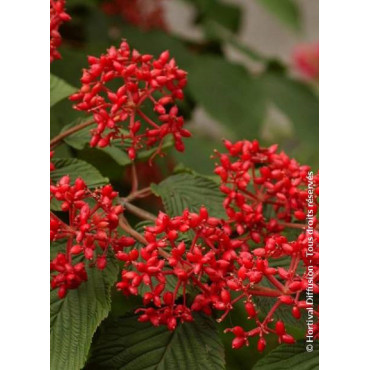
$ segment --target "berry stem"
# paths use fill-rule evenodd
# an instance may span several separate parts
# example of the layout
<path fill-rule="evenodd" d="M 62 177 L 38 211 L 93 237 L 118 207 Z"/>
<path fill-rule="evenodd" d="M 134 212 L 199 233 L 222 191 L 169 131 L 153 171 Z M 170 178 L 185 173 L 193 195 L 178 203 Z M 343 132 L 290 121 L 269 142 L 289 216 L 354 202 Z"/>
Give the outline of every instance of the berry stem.
<path fill-rule="evenodd" d="M 261 286 L 255 285 L 254 287 L 250 287 L 248 290 L 248 294 L 260 296 L 277 297 L 281 296 L 281 292 L 275 289 L 273 289 Z"/>
<path fill-rule="evenodd" d="M 306 225 L 302 224 L 291 223 L 285 222 L 279 222 L 280 225 L 286 227 L 299 229 L 303 229 L 307 226 Z"/>
<path fill-rule="evenodd" d="M 138 188 L 138 178 L 135 163 L 132 163 L 132 188 L 131 193 L 133 193 L 137 192 Z"/>
<path fill-rule="evenodd" d="M 281 304 L 281 301 L 278 300 L 273 306 L 265 318 L 262 324 L 263 326 L 267 325 L 274 313 L 278 308 Z"/>
<path fill-rule="evenodd" d="M 285 294 L 287 294 L 286 291 L 288 289 L 273 276 L 271 275 L 266 275 L 266 278 L 277 288 L 282 292 Z"/>
<path fill-rule="evenodd" d="M 155 128 L 157 128 L 158 129 L 159 127 L 156 123 L 144 114 L 140 109 L 136 109 L 136 111 L 138 114 L 140 116 L 148 123 Z"/>

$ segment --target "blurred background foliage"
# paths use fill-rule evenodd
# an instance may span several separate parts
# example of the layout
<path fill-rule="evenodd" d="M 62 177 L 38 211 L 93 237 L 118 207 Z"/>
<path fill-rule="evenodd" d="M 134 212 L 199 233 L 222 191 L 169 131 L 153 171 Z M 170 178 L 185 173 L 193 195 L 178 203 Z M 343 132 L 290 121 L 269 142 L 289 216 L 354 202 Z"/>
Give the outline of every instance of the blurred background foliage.
<path fill-rule="evenodd" d="M 122 38 L 142 53 L 149 53 L 157 56 L 163 51 L 168 49 L 180 67 L 188 72 L 188 85 L 185 90 L 186 96 L 180 107 L 193 137 L 185 141 L 185 152 L 179 153 L 169 145 L 166 157 L 155 159 L 153 166 L 149 166 L 144 159 L 136 165 L 141 187 L 160 182 L 171 173 L 189 168 L 201 174 L 212 175 L 214 164 L 210 157 L 215 149 L 222 149 L 222 139 L 238 140 L 245 139 L 257 139 L 265 145 L 275 144 L 302 163 L 311 165 L 314 170 L 318 170 L 318 131 L 319 123 L 318 74 L 301 72 L 293 59 L 294 43 L 312 42 L 318 33 L 307 32 L 307 17 L 318 17 L 314 7 L 309 15 L 305 13 L 309 8 L 304 4 L 319 2 L 310 0 L 222 0 L 67 0 L 67 11 L 72 17 L 72 21 L 64 24 L 61 29 L 63 44 L 60 50 L 63 59 L 51 63 L 51 73 L 61 78 L 74 87 L 79 87 L 82 68 L 87 67 L 86 55 L 100 55 L 111 45 L 119 45 Z M 75 145 L 71 142 L 56 147 L 55 158 L 81 158 L 94 165 L 124 195 L 129 193 L 131 184 L 131 167 L 117 161 L 106 151 Z M 56 135 L 72 122 L 85 117 L 79 112 L 72 109 L 72 105 L 66 98 L 53 105 L 51 112 L 51 137 Z M 228 369 L 250 369 L 261 356 L 252 347 L 236 351 L 231 350 L 229 335 L 222 335 L 225 345 Z M 120 315 L 136 306 L 135 300 L 130 301 L 114 292 L 113 315 Z M 235 309 L 220 329 L 238 323 L 249 326 L 243 309 Z M 145 208 L 158 210 L 158 198 L 145 200 Z M 298 336 L 304 337 L 304 329 L 294 328 Z M 276 347 L 277 341 L 268 342 L 268 349 Z M 260 32 L 256 32 L 255 24 L 260 21 Z M 318 68 L 318 54 L 316 59 L 310 61 Z M 255 34 L 249 37 L 248 30 Z"/>
<path fill-rule="evenodd" d="M 278 143 L 281 148 L 301 162 L 309 164 L 317 171 L 318 165 L 318 81 L 301 79 L 289 61 L 278 55 L 267 56 L 263 53 L 264 45 L 259 49 L 243 41 L 248 30 L 248 8 L 250 1 L 203 0 L 68 0 L 67 9 L 73 20 L 63 25 L 61 31 L 64 42 L 61 49 L 62 59 L 51 64 L 51 72 L 76 87 L 80 86 L 81 69 L 87 66 L 86 54 L 98 55 L 111 45 L 118 45 L 122 38 L 127 39 L 131 46 L 143 53 L 158 55 L 168 48 L 180 67 L 188 71 L 188 83 L 185 100 L 181 105 L 181 109 L 193 134 L 192 138 L 186 141 L 186 149 L 183 154 L 171 149 L 165 163 L 177 162 L 205 174 L 211 174 L 214 164 L 208 159 L 214 148 L 222 148 L 222 137 L 232 140 L 257 138 L 264 144 Z M 296 33 L 298 40 L 304 40 L 302 6 L 293 0 L 253 0 L 253 6 L 266 13 L 271 21 L 277 23 L 290 38 Z M 71 108 L 71 103 L 65 100 L 56 105 L 52 111 L 52 136 L 59 132 L 62 127 L 82 115 Z M 115 168 L 109 173 L 109 166 L 105 166 L 104 174 L 116 178 Z M 68 154 L 66 148 L 60 147 L 58 151 L 63 151 L 63 157 Z M 91 156 L 88 151 L 80 156 Z M 176 20 L 180 24 L 176 30 Z M 277 38 L 273 33 L 271 39 Z M 184 25 L 184 17 L 188 23 Z"/>

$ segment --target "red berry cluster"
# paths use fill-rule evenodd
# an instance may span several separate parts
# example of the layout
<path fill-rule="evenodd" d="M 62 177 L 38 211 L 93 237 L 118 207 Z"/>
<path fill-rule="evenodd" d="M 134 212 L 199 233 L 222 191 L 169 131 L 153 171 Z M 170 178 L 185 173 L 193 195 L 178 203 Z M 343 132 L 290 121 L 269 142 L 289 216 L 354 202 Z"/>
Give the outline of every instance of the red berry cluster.
<path fill-rule="evenodd" d="M 131 1 L 123 0 L 108 0 L 102 4 L 103 11 L 110 15 L 116 14 L 121 16 L 126 21 L 144 30 L 157 29 L 166 30 L 167 28 L 162 0 L 129 0 Z"/>
<path fill-rule="evenodd" d="M 239 141 L 234 144 L 225 140 L 225 146 L 229 153 L 215 153 L 220 162 L 215 169 L 215 173 L 221 178 L 221 185 L 220 189 L 226 196 L 224 205 L 228 218 L 228 224 L 233 224 L 238 234 L 242 235 L 247 231 L 247 238 L 256 243 L 260 243 L 266 237 L 271 234 L 280 233 L 288 227 L 302 228 L 302 225 L 292 225 L 291 221 L 305 221 L 307 212 L 308 186 L 310 166 L 302 166 L 283 152 L 277 153 L 277 144 L 267 148 L 260 148 L 258 141 Z M 317 202 L 319 191 L 318 184 L 319 178 L 316 174 L 312 180 L 315 185 L 315 189 L 312 197 L 313 227 L 317 226 L 318 222 L 316 215 L 318 208 Z M 267 208 L 271 211 L 268 219 L 263 215 Z"/>
<path fill-rule="evenodd" d="M 211 217 L 203 206 L 197 214 L 186 211 L 180 216 L 172 218 L 161 212 L 154 226 L 147 227 L 144 236 L 147 244 L 139 250 L 134 249 L 127 253 L 121 253 L 116 256 L 127 264 L 122 273 L 122 278 L 116 287 L 125 294 L 138 294 L 144 285 L 147 291 L 143 295 L 144 308 L 140 308 L 140 321 L 149 321 L 155 325 L 166 325 L 172 331 L 178 322 L 191 321 L 193 311 L 201 311 L 209 315 L 215 310 L 222 312 L 218 321 L 222 321 L 241 299 L 244 303 L 247 317 L 255 321 L 256 327 L 248 331 L 240 327 L 226 329 L 234 334 L 233 349 L 248 345 L 250 337 L 259 337 L 257 348 L 262 351 L 266 344 L 265 336 L 271 333 L 277 335 L 281 343 L 294 343 L 294 338 L 286 332 L 284 323 L 280 320 L 273 324 L 281 306 L 290 306 L 294 318 L 299 319 L 307 305 L 302 293 L 307 289 L 311 289 L 313 294 L 318 293 L 318 227 L 316 217 L 312 216 L 312 235 L 304 232 L 305 226 L 291 221 L 303 220 L 295 213 L 309 211 L 304 204 L 308 196 L 306 176 L 309 169 L 288 158 L 284 153 L 276 154 L 276 147 L 260 148 L 257 142 L 244 141 L 233 144 L 225 142 L 230 154 L 218 154 L 221 164 L 216 167 L 216 171 L 221 177 L 222 182 L 221 189 L 227 194 L 224 204 L 228 217 L 225 221 Z M 256 296 L 272 299 L 272 307 L 262 320 L 256 304 Z M 288 227 L 302 229 L 302 233 L 291 240 L 286 233 Z M 271 221 L 267 221 L 265 216 L 266 206 L 271 207 L 275 213 Z M 191 300 L 187 295 L 189 285 L 199 292 Z M 316 213 L 317 193 L 315 189 L 313 199 L 313 212 Z M 319 316 L 315 308 L 314 315 Z M 318 178 L 314 177 L 315 186 Z"/>
<path fill-rule="evenodd" d="M 60 45 L 62 40 L 61 36 L 59 32 L 59 28 L 62 23 L 70 20 L 71 18 L 65 11 L 65 0 L 50 0 L 50 62 L 61 58 L 61 56 L 57 49 Z"/>
<path fill-rule="evenodd" d="M 317 218 L 319 189 L 319 175 L 314 175 L 309 166 L 303 166 L 293 159 L 289 158 L 284 152 L 277 153 L 277 145 L 262 149 L 258 142 L 240 141 L 233 143 L 225 140 L 226 154 L 215 153 L 220 163 L 216 165 L 215 172 L 221 179 L 220 189 L 225 195 L 224 207 L 227 214 L 226 227 L 247 245 L 249 255 L 254 258 L 239 269 L 238 274 L 243 281 L 245 276 L 255 283 L 269 282 L 280 294 L 276 296 L 276 302 L 263 322 L 258 321 L 253 301 L 245 303 L 248 316 L 256 318 L 257 328 L 245 333 L 238 326 L 231 331 L 236 335 L 233 344 L 236 348 L 248 343 L 248 337 L 256 334 L 260 336 L 258 347 L 262 351 L 265 345 L 264 334 L 271 332 L 277 334 L 281 342 L 292 343 L 295 339 L 286 333 L 282 321 L 277 321 L 275 330 L 268 326 L 275 311 L 282 305 L 292 306 L 292 316 L 298 320 L 301 316 L 301 310 L 308 308 L 301 293 L 308 289 L 314 294 L 318 294 L 319 264 L 319 227 Z M 283 257 L 289 257 L 289 266 L 280 266 L 276 262 Z M 314 334 L 318 337 L 318 324 L 314 324 Z M 298 231 L 299 236 L 289 236 L 294 229 Z M 274 261 L 275 268 L 270 268 L 268 264 Z M 298 266 L 303 267 L 303 273 L 298 272 Z M 318 317 L 318 311 L 313 314 Z"/>
<path fill-rule="evenodd" d="M 172 135 L 175 141 L 175 148 L 180 151 L 184 151 L 183 137 L 190 137 L 190 132 L 183 128 L 184 120 L 178 113 L 178 109 L 174 102 L 178 99 L 184 99 L 183 89 L 187 83 L 186 72 L 177 67 L 175 59 L 171 59 L 168 51 L 163 52 L 158 59 L 154 59 L 152 55 L 140 54 L 136 49 L 131 50 L 127 42 L 123 41 L 118 49 L 112 46 L 107 52 L 99 58 L 90 56 L 88 60 L 90 68 L 84 70 L 81 80 L 82 86 L 79 92 L 72 95 L 69 99 L 78 102 L 73 108 L 91 113 L 97 126 L 92 131 L 91 146 L 106 147 L 115 139 L 121 140 L 127 149 L 130 158 L 134 159 L 138 150 L 145 146 L 150 147 L 158 145 L 156 154 L 160 153 L 164 138 L 168 135 Z M 158 122 L 155 122 L 144 113 L 144 105 L 152 104 L 154 112 L 158 115 Z M 119 88 L 114 87 L 118 82 Z"/>
<path fill-rule="evenodd" d="M 63 176 L 58 183 L 50 186 L 51 196 L 59 202 L 62 211 L 68 213 L 68 223 L 51 212 L 50 227 L 50 233 L 51 241 L 65 240 L 66 248 L 65 253 L 59 253 L 51 262 L 52 279 L 51 284 L 53 289 L 58 288 L 59 297 L 63 298 L 69 289 L 77 288 L 87 277 L 84 261 L 74 264 L 73 255 L 80 261 L 84 258 L 90 262 L 90 266 L 95 266 L 99 269 L 105 269 L 107 262 L 107 256 L 110 245 L 116 254 L 128 245 L 132 245 L 136 242 L 132 238 L 118 235 L 117 228 L 119 221 L 119 215 L 123 213 L 123 206 L 113 204 L 117 194 L 109 184 L 94 191 L 90 191 L 83 180 L 78 177 L 72 185 L 69 176 Z"/>
<path fill-rule="evenodd" d="M 186 211 L 180 216 L 171 219 L 167 214 L 160 213 L 154 226 L 147 227 L 144 234 L 147 244 L 138 251 L 133 250 L 128 254 L 117 255 L 118 258 L 126 262 L 126 268 L 122 272 L 122 278 L 116 287 L 125 294 L 138 294 L 140 286 L 146 286 L 149 291 L 143 295 L 143 302 L 145 306 L 152 305 L 151 307 L 142 308 L 137 311 L 141 313 L 140 321 L 151 321 L 153 325 L 166 324 L 170 330 L 174 330 L 179 319 L 181 322 L 193 320 L 191 311 L 198 311 L 202 310 L 210 314 L 212 306 L 222 309 L 226 309 L 225 297 L 226 291 L 222 289 L 223 285 L 223 277 L 227 272 L 236 256 L 235 249 L 240 247 L 241 241 L 231 240 L 221 227 L 222 222 L 215 218 L 209 217 L 206 209 L 201 207 L 199 214 Z M 203 292 L 196 297 L 193 305 L 188 304 L 186 298 L 186 290 L 189 285 L 197 286 Z M 191 231 L 194 235 L 187 248 L 187 238 Z M 178 294 L 182 295 L 182 303 L 177 303 Z M 135 251 L 133 258 L 129 255 Z"/>

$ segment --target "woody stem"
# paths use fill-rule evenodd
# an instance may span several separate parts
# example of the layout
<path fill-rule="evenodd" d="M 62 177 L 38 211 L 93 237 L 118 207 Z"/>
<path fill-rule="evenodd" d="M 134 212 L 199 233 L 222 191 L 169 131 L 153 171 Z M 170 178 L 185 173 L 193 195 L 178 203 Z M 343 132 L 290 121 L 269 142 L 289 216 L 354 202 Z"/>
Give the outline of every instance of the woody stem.
<path fill-rule="evenodd" d="M 139 242 L 145 245 L 149 244 L 148 243 L 144 237 L 138 232 L 134 229 L 131 226 L 122 214 L 119 218 L 119 226 L 126 232 Z M 168 253 L 161 249 L 159 249 L 158 252 L 162 257 L 167 258 L 167 259 L 171 257 Z"/>
<path fill-rule="evenodd" d="M 140 208 L 128 202 L 127 199 L 124 198 L 120 198 L 121 202 L 125 209 L 131 213 L 145 220 L 154 221 L 156 220 L 156 216 L 147 211 Z"/>
<path fill-rule="evenodd" d="M 150 195 L 151 193 L 151 189 L 150 187 L 146 187 L 146 188 L 141 189 L 134 192 L 131 192 L 125 199 L 126 202 L 130 202 L 138 198 L 142 198 Z"/>

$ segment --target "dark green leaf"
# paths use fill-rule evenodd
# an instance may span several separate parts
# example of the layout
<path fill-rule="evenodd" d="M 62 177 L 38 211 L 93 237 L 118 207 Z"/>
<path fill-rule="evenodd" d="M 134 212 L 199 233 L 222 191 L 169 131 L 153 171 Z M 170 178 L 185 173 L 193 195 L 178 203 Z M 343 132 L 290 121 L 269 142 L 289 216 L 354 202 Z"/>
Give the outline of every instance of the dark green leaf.
<path fill-rule="evenodd" d="M 136 316 L 123 317 L 113 321 L 105 327 L 103 332 L 92 347 L 91 357 L 88 364 L 87 369 L 132 370 L 198 370 L 220 370 L 225 368 L 224 352 L 214 321 L 208 317 L 197 315 L 195 321 L 191 323 L 180 324 L 172 333 L 164 326 L 154 327 L 149 323 L 139 323 Z"/>
<path fill-rule="evenodd" d="M 193 64 L 189 70 L 189 90 L 197 102 L 215 119 L 221 123 L 237 137 L 249 139 L 254 139 L 259 136 L 260 128 L 264 117 L 265 109 L 265 100 L 261 86 L 243 67 L 229 62 L 221 58 L 208 56 L 209 57 L 201 57 Z"/>
<path fill-rule="evenodd" d="M 50 106 L 52 107 L 58 102 L 64 99 L 75 92 L 77 89 L 73 87 L 63 80 L 51 74 L 50 77 Z"/>
<path fill-rule="evenodd" d="M 319 370 L 319 357 L 318 342 L 314 342 L 314 350 L 311 352 L 307 352 L 305 342 L 297 342 L 297 343 L 290 345 L 283 344 L 272 351 L 265 357 L 260 360 L 253 368 L 253 370 L 280 370 L 284 369 L 295 370 Z"/>
<path fill-rule="evenodd" d="M 319 103 L 318 98 L 307 85 L 297 81 L 292 80 L 281 74 L 273 73 L 268 73 L 261 78 L 267 98 L 271 101 L 290 119 L 294 126 L 295 133 L 301 141 L 309 144 L 311 149 L 311 153 L 318 153 L 319 123 Z"/>
<path fill-rule="evenodd" d="M 172 58 L 173 56 L 180 68 L 187 70 L 188 66 L 193 63 L 194 56 L 192 54 L 181 40 L 162 31 L 157 30 L 153 30 L 150 32 L 144 32 L 130 26 L 125 25 L 122 29 L 122 36 L 127 39 L 132 47 L 138 50 L 142 53 L 148 53 L 157 57 L 165 50 L 169 50 Z"/>
<path fill-rule="evenodd" d="M 59 299 L 57 295 L 57 290 L 51 291 L 50 321 L 51 325 L 50 343 L 51 359 L 51 370 L 80 370 L 83 366 L 87 358 L 93 335 L 102 320 L 108 315 L 111 303 L 110 290 L 116 280 L 118 272 L 118 268 L 114 261 L 109 261 L 105 270 L 101 271 L 94 268 L 88 269 L 88 281 L 84 283 L 77 289 L 69 291 L 64 299 Z"/>
<path fill-rule="evenodd" d="M 299 8 L 295 2 L 291 0 L 257 0 L 258 2 L 274 15 L 281 21 L 287 25 L 295 30 L 300 30 L 301 26 L 301 16 Z"/>
<path fill-rule="evenodd" d="M 186 148 L 184 152 L 179 152 L 173 149 L 171 153 L 178 163 L 182 163 L 186 167 L 188 167 L 197 172 L 200 173 L 209 175 L 212 174 L 215 167 L 214 161 L 210 159 L 210 157 L 216 149 L 222 152 L 225 149 L 220 139 L 216 141 L 211 137 L 206 137 L 199 132 L 194 132 L 192 137 L 186 141 Z"/>
<path fill-rule="evenodd" d="M 73 134 L 68 136 L 64 140 L 67 144 L 76 149 L 81 150 L 85 148 L 89 144 L 91 137 L 90 131 L 92 127 L 88 126 L 81 130 L 80 130 Z M 116 146 L 113 141 L 112 145 L 104 148 L 97 148 L 104 152 L 116 161 L 119 165 L 124 166 L 128 165 L 132 163 L 127 154 L 127 153 L 122 150 L 118 144 Z M 78 120 L 68 125 L 63 128 L 62 132 L 82 122 L 81 120 Z M 91 118 L 85 119 L 90 120 Z"/>
<path fill-rule="evenodd" d="M 123 149 L 127 148 L 131 145 L 128 139 L 123 146 L 121 140 L 116 139 L 112 141 L 110 146 L 103 148 L 97 148 L 102 151 L 108 155 L 117 162 L 120 166 L 126 166 L 132 164 L 132 162 L 129 158 L 127 154 Z M 88 126 L 81 130 L 80 130 L 73 134 L 68 136 L 64 140 L 67 144 L 76 149 L 81 150 L 85 148 L 89 143 L 91 138 L 90 131 L 92 127 Z M 137 156 L 137 160 L 145 160 L 151 157 L 157 149 L 155 147 L 150 149 L 138 151 Z M 173 145 L 173 141 L 171 137 L 167 137 L 164 141 L 162 146 L 162 150 L 164 151 Z M 62 132 L 82 122 L 80 119 L 64 127 L 63 128 Z"/>
<path fill-rule="evenodd" d="M 158 184 L 152 184 L 152 190 L 156 195 L 161 197 L 166 211 L 170 216 L 180 216 L 185 209 L 189 209 L 190 211 L 197 212 L 202 205 L 206 206 L 210 216 L 223 218 L 225 215 L 222 203 L 224 198 L 217 183 L 208 178 L 199 175 L 195 175 L 187 173 L 183 173 L 169 177 Z"/>
<path fill-rule="evenodd" d="M 306 321 L 307 317 L 305 311 L 301 310 L 302 315 L 299 320 L 295 319 L 292 315 L 292 306 L 282 305 L 275 312 L 275 318 L 283 321 L 287 326 L 301 330 L 306 328 Z M 263 317 L 265 317 L 271 309 L 276 301 L 268 297 L 255 296 L 253 299 L 255 303 Z"/>
<path fill-rule="evenodd" d="M 275 317 L 283 321 L 288 326 L 293 329 L 297 329 L 300 334 L 306 328 L 306 324 L 307 314 L 306 310 L 301 309 L 301 317 L 297 320 L 292 314 L 292 307 L 287 305 L 281 305 L 275 312 Z M 276 301 L 268 297 L 258 296 L 254 296 L 254 300 L 262 316 L 266 316 L 274 305 Z M 282 267 L 288 270 L 290 265 L 291 259 L 286 257 L 282 257 L 277 260 L 272 260 L 269 264 L 270 267 Z M 261 285 L 265 286 L 269 288 L 275 288 L 267 279 L 262 279 Z M 305 272 L 305 267 L 300 263 L 297 269 L 297 273 L 301 275 Z M 318 302 L 315 301 L 315 306 Z"/>
<path fill-rule="evenodd" d="M 72 147 L 78 150 L 82 150 L 89 142 L 91 138 L 91 136 L 90 131 L 92 127 L 88 126 L 64 138 L 64 142 L 71 146 Z M 78 118 L 78 119 L 71 123 L 63 127 L 62 131 L 61 129 L 61 133 L 62 133 L 72 127 L 92 119 L 91 117 L 84 119 L 82 119 Z"/>
<path fill-rule="evenodd" d="M 241 21 L 241 11 L 239 7 L 233 4 L 226 4 L 218 2 L 213 2 L 213 5 L 205 15 L 203 22 L 207 30 L 207 26 L 211 23 L 215 22 L 220 25 L 233 32 L 237 32 L 239 30 Z"/>
<path fill-rule="evenodd" d="M 98 170 L 88 163 L 84 161 L 77 159 L 72 158 L 60 159 L 56 158 L 51 160 L 55 166 L 55 170 L 51 172 L 50 177 L 53 182 L 57 182 L 62 176 L 69 175 L 72 183 L 76 178 L 81 177 L 85 182 L 88 187 L 94 188 L 108 183 L 109 180 L 101 175 Z"/>

